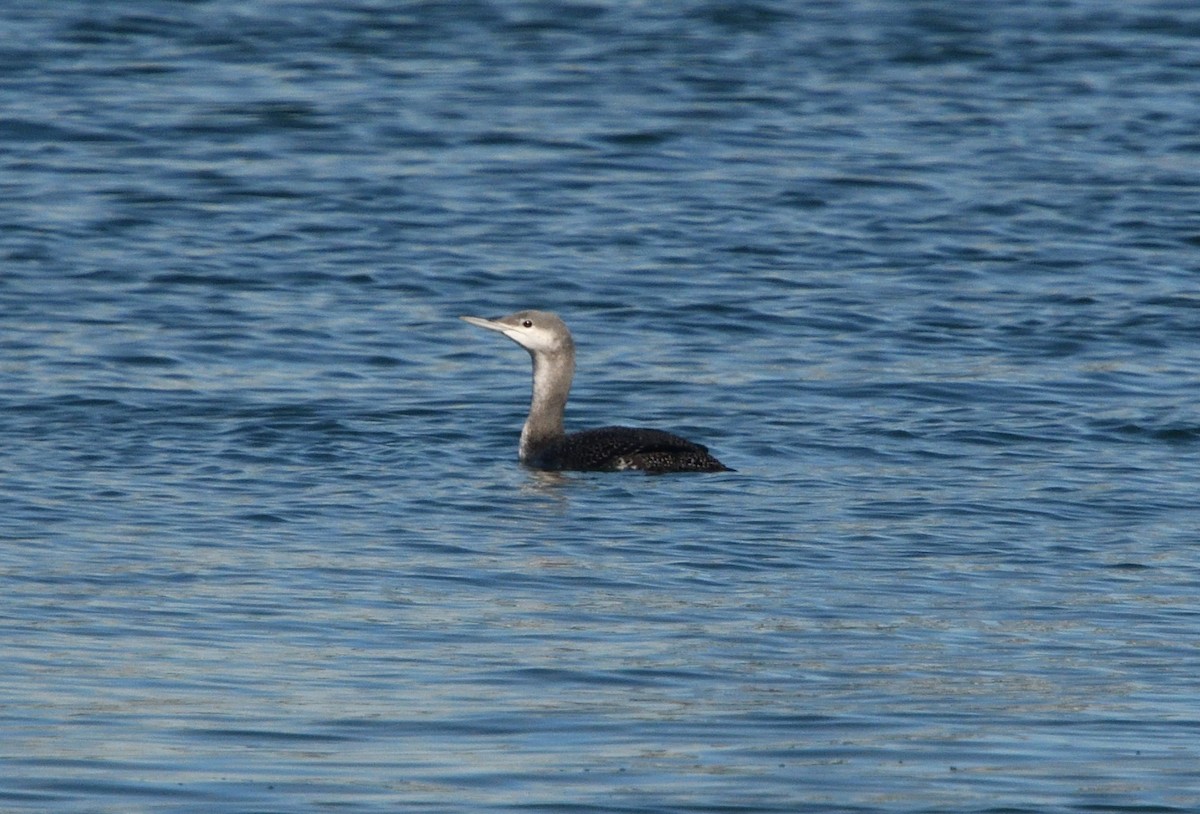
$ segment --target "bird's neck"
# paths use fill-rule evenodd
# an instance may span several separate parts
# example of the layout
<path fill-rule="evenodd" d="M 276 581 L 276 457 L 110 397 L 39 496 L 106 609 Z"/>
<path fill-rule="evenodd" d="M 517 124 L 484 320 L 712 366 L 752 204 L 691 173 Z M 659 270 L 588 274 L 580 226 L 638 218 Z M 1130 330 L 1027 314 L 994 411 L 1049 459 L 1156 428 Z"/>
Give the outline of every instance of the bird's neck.
<path fill-rule="evenodd" d="M 521 434 L 519 451 L 522 462 L 528 459 L 541 447 L 564 436 L 564 412 L 574 372 L 574 354 L 565 353 L 553 354 L 531 353 L 533 360 L 533 381 L 530 411 Z"/>

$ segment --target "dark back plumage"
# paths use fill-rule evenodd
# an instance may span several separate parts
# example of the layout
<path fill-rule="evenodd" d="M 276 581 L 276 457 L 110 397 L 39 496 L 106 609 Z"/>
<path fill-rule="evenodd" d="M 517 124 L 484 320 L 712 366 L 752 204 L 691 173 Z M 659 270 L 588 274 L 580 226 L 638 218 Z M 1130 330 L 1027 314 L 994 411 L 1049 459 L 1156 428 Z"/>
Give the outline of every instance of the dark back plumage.
<path fill-rule="evenodd" d="M 608 471 L 631 469 L 654 473 L 677 472 L 707 472 L 732 471 L 709 453 L 706 447 L 668 432 L 653 429 L 610 426 L 573 433 L 551 441 L 534 451 L 528 464 L 542 469 Z"/>

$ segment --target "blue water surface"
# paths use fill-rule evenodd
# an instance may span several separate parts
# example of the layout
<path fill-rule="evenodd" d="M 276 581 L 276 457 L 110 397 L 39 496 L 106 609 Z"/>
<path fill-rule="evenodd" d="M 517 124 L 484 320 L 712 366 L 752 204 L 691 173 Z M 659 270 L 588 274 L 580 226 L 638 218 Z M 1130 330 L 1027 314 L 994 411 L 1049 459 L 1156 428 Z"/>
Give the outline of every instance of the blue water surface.
<path fill-rule="evenodd" d="M 15 812 L 1189 812 L 1200 809 L 1200 408 L 1200 7 L 1188 0 L 976 3 L 863 0 L 645 3 L 232 0 L 73 2 L 11 0 L 0 9 L 0 810 Z M 707 444 L 736 474 L 532 473 L 515 462 L 530 362 L 516 346 L 455 319 L 535 307 L 558 311 L 572 327 L 581 356 L 567 423 L 661 426 Z"/>

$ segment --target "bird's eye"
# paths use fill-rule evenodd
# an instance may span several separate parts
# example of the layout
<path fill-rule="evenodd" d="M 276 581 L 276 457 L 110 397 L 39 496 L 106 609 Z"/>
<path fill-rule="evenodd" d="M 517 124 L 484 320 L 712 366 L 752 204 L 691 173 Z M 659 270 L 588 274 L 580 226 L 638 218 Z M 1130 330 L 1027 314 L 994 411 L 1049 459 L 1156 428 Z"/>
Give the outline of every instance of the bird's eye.
<path fill-rule="evenodd" d="M 522 322 L 523 327 L 527 328 L 531 328 L 533 324 L 532 320 L 527 319 Z"/>

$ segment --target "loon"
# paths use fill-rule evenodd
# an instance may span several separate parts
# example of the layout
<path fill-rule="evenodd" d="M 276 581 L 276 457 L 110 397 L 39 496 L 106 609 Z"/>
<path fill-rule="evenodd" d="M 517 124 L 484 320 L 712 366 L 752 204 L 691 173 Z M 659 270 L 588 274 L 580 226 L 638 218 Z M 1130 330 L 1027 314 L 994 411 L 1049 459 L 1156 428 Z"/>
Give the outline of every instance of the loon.
<path fill-rule="evenodd" d="M 589 470 L 594 471 L 641 470 L 648 473 L 732 471 L 709 453 L 706 447 L 661 430 L 612 426 L 565 434 L 563 420 L 565 407 L 575 368 L 574 342 L 566 324 L 556 314 L 535 310 L 524 310 L 506 316 L 489 319 L 462 315 L 462 320 L 476 326 L 501 333 L 527 350 L 532 358 L 533 376 L 531 407 L 520 436 L 519 459 L 524 465 L 543 470 Z"/>

